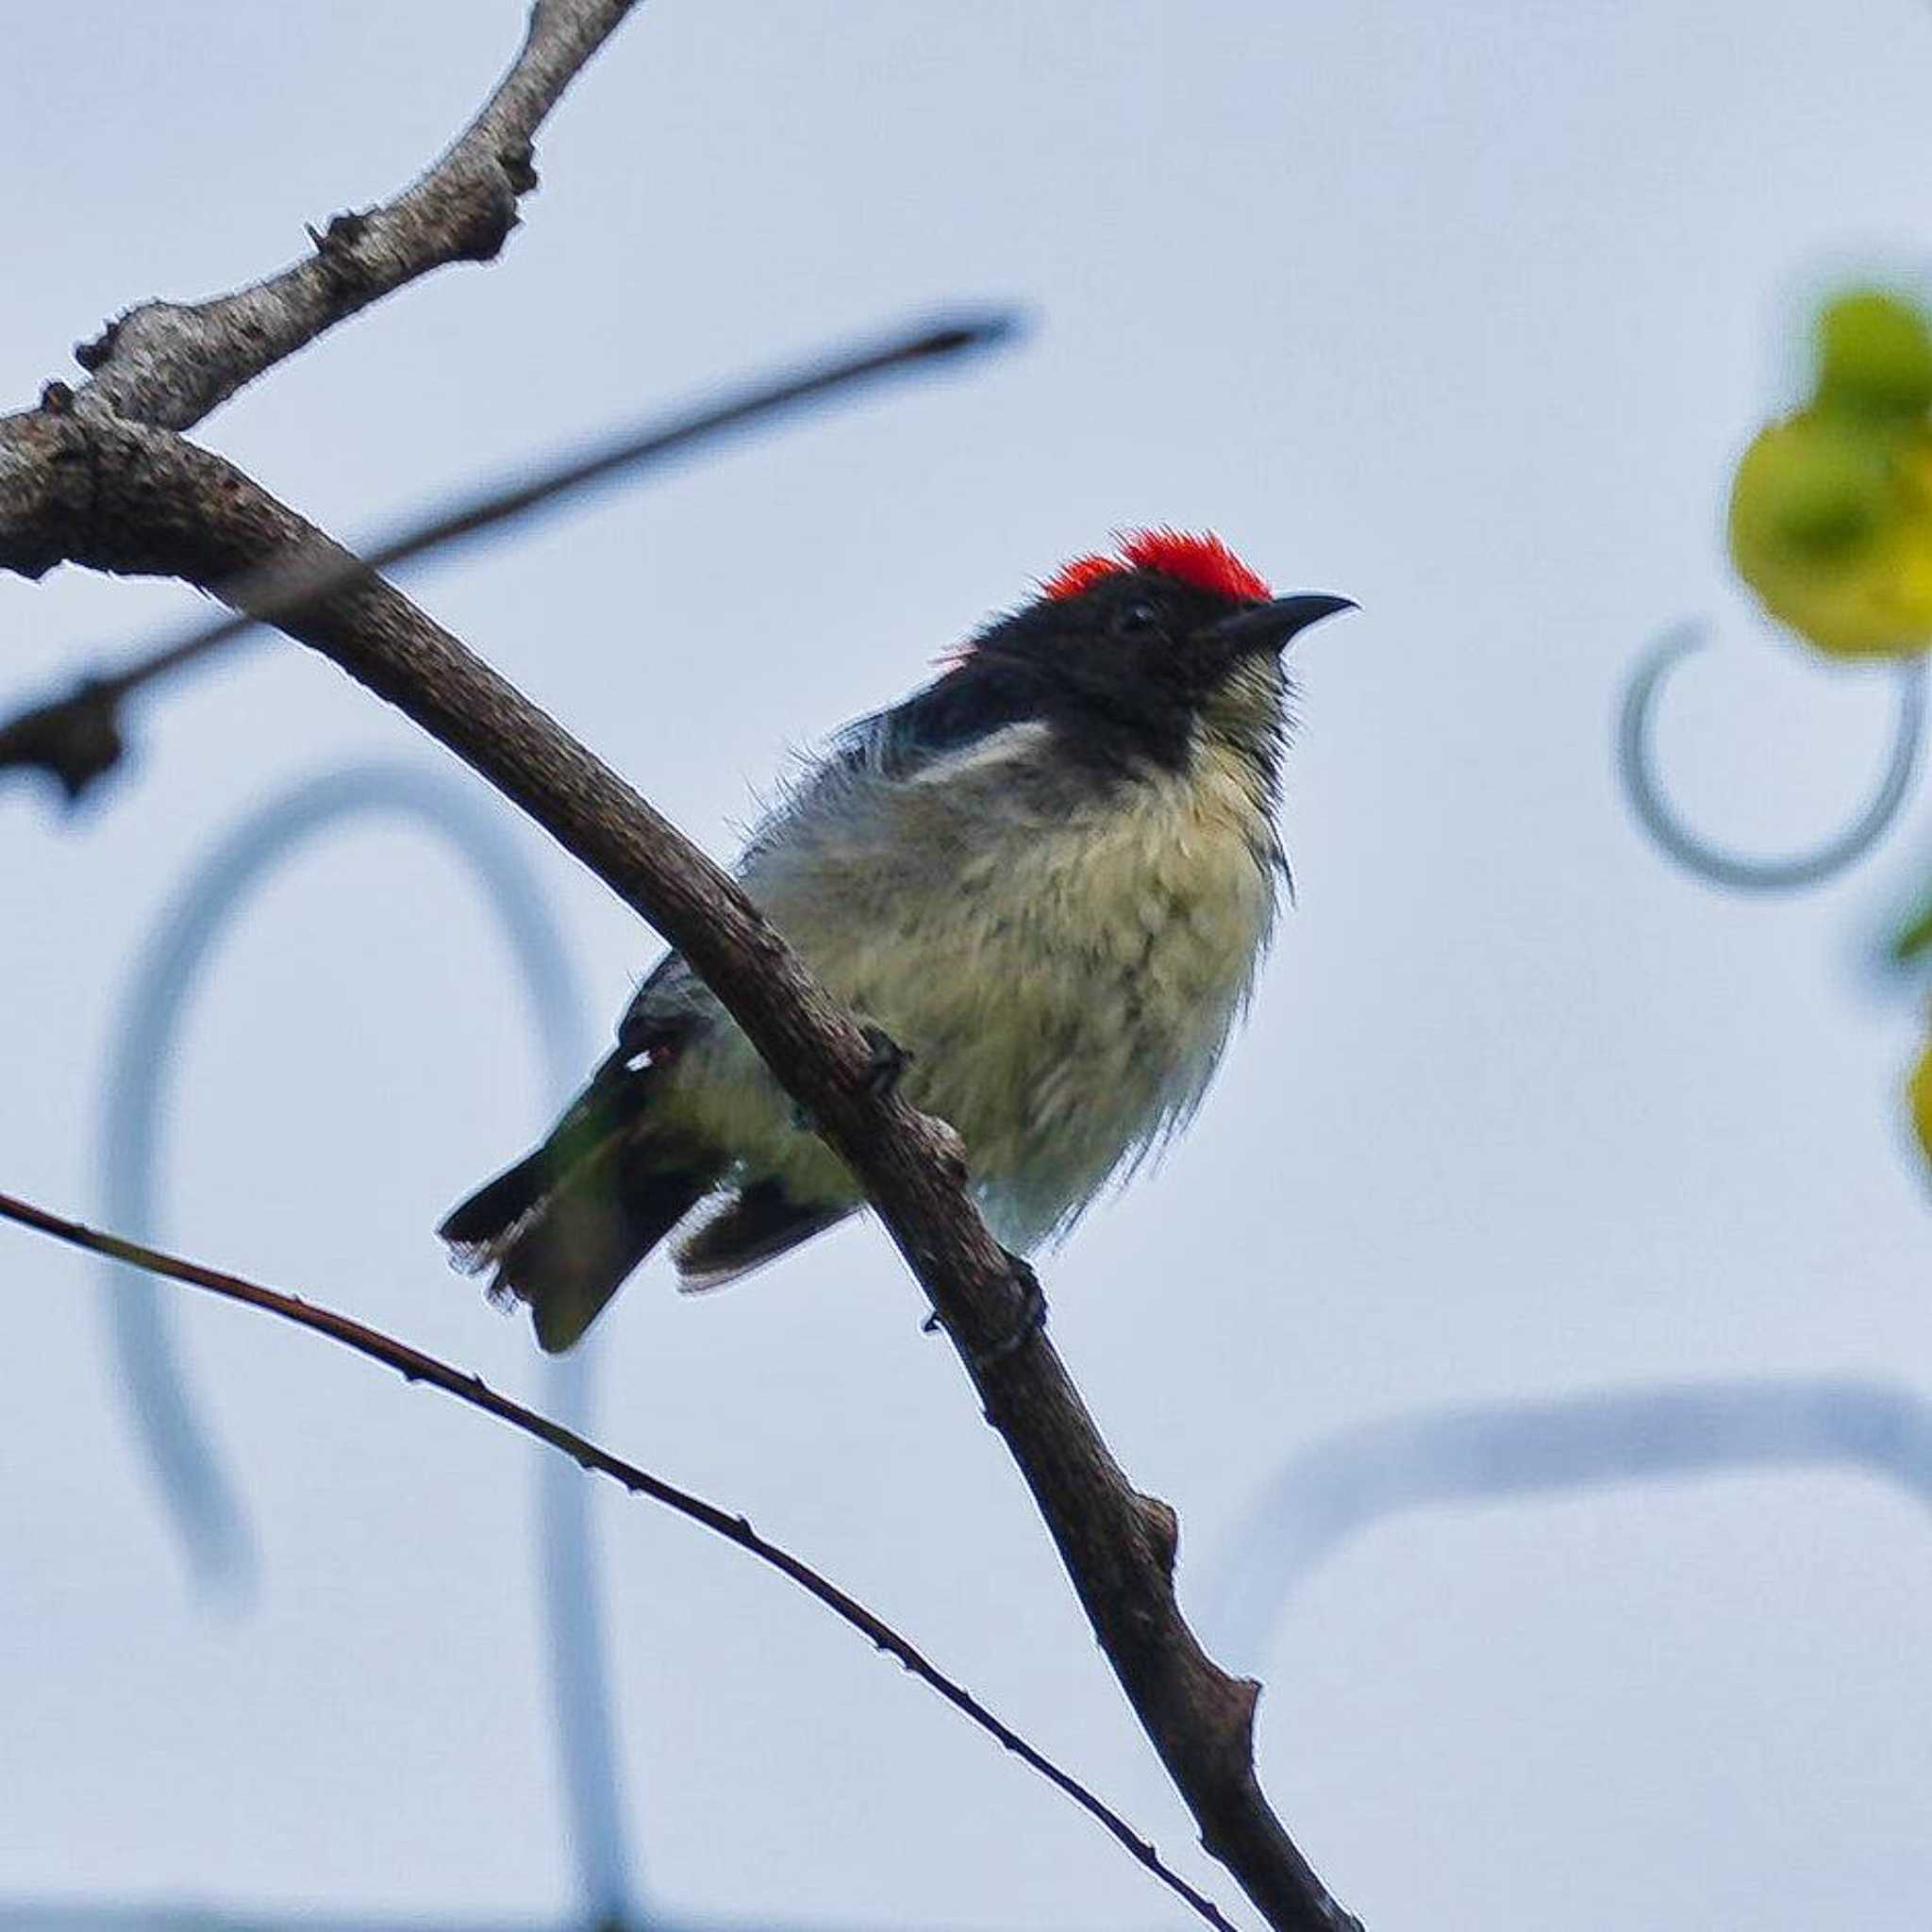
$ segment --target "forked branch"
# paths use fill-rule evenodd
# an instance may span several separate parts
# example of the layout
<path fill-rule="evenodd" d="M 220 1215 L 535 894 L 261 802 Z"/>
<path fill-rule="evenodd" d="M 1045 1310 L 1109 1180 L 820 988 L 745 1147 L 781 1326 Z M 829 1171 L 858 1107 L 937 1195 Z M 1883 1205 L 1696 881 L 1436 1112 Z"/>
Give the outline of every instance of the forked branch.
<path fill-rule="evenodd" d="M 406 190 L 375 208 L 337 214 L 320 232 L 311 228 L 312 253 L 255 285 L 192 305 L 151 300 L 124 314 L 75 352 L 91 377 L 75 392 L 75 406 L 164 427 L 189 429 L 248 382 L 370 304 L 442 265 L 493 259 L 516 225 L 520 198 L 537 187 L 533 138 L 567 87 L 630 11 L 637 0 L 535 0 L 522 49 L 493 93 L 447 151 Z"/>

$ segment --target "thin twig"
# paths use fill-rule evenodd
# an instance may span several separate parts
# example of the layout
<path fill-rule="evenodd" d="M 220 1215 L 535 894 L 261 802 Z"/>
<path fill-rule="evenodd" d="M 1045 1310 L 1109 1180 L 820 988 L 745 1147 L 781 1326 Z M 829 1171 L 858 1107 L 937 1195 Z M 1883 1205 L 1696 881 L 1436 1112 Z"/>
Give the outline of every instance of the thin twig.
<path fill-rule="evenodd" d="M 583 1468 L 612 1478 L 633 1495 L 643 1495 L 724 1538 L 784 1575 L 889 1655 L 1096 1820 L 1127 1852 L 1219 1932 L 1237 1932 L 1212 1902 L 1187 1882 L 1117 1813 L 988 1709 L 976 1697 L 928 1661 L 910 1641 L 799 1557 L 757 1533 L 747 1519 L 665 1481 L 490 1388 L 483 1380 L 344 1315 L 254 1282 L 91 1227 L 0 1191 L 0 1217 L 73 1246 L 281 1318 L 400 1373 L 407 1381 L 425 1383 L 569 1456 Z"/>
<path fill-rule="evenodd" d="M 126 746 L 123 702 L 143 685 L 185 668 L 371 569 L 390 569 L 520 522 L 538 511 L 668 462 L 705 444 L 851 393 L 882 378 L 938 364 L 1010 341 L 1020 325 L 1014 313 L 988 308 L 928 318 L 896 332 L 814 358 L 804 364 L 735 389 L 714 403 L 627 426 L 588 446 L 521 466 L 515 479 L 404 521 L 402 527 L 354 558 L 309 565 L 273 565 L 218 591 L 223 601 L 246 612 L 216 620 L 116 671 L 89 673 L 66 695 L 30 707 L 0 726 L 0 769 L 38 769 L 54 777 L 71 803 L 119 763 Z"/>

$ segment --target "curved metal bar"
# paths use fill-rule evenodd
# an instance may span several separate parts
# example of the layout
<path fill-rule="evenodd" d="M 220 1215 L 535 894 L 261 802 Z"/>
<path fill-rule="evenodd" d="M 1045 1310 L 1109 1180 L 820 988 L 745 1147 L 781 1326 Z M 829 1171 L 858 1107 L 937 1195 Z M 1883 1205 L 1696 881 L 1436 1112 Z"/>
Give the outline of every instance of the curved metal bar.
<path fill-rule="evenodd" d="M 591 1056 L 580 989 L 541 890 L 518 844 L 484 798 L 451 775 L 386 761 L 343 770 L 301 784 L 253 812 L 201 860 L 142 952 L 116 1027 L 101 1120 L 105 1218 L 143 1240 L 158 1235 L 162 1100 L 183 1013 L 209 951 L 246 897 L 304 843 L 350 818 L 402 816 L 446 839 L 473 866 L 501 921 L 530 998 L 549 1089 L 560 1105 Z M 571 1841 L 588 1913 L 598 1924 L 642 1924 L 632 1903 L 631 1860 L 621 1804 L 597 1576 L 585 1487 L 557 1456 L 538 1458 L 540 1580 Z M 171 1303 L 141 1274 L 110 1263 L 103 1270 L 112 1344 L 136 1431 L 197 1578 L 205 1588 L 239 1591 L 251 1580 L 255 1555 L 243 1510 L 192 1396 L 180 1357 Z M 546 1363 L 544 1399 L 551 1410 L 581 1432 L 591 1424 L 590 1351 L 584 1347 Z"/>
<path fill-rule="evenodd" d="M 1391 1515 L 1457 1503 L 1564 1493 L 1610 1484 L 1680 1479 L 1742 1468 L 1849 1468 L 1880 1476 L 1932 1508 L 1932 1404 L 1904 1386 L 1846 1378 L 1714 1381 L 1586 1393 L 1557 1400 L 1454 1407 L 1412 1413 L 1340 1431 L 1291 1457 L 1261 1491 L 1205 1574 L 1200 1606 L 1204 1625 L 1239 1668 L 1255 1669 L 1289 1597 L 1309 1574 L 1345 1543 Z"/>
<path fill-rule="evenodd" d="M 1625 691 L 1618 729 L 1618 772 L 1626 801 L 1654 842 L 1674 862 L 1702 879 L 1740 891 L 1795 891 L 1823 883 L 1858 860 L 1882 838 L 1900 809 L 1917 771 L 1924 730 L 1925 693 L 1924 658 L 1915 657 L 1899 661 L 1898 698 L 1892 743 L 1884 775 L 1869 805 L 1848 827 L 1810 851 L 1783 857 L 1757 857 L 1727 851 L 1685 825 L 1665 795 L 1655 764 L 1652 728 L 1658 693 L 1671 669 L 1705 642 L 1705 627 L 1692 622 L 1666 634 L 1640 662 Z"/>

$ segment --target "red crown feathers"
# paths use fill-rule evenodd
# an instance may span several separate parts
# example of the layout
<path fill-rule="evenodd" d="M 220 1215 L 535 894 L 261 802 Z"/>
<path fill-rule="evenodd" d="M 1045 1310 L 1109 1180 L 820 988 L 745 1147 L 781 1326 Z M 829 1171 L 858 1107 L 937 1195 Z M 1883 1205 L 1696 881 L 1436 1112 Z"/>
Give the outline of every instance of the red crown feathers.
<path fill-rule="evenodd" d="M 1077 596 L 1106 577 L 1132 570 L 1156 571 L 1200 590 L 1239 601 L 1265 601 L 1273 595 L 1268 584 L 1215 536 L 1185 534 L 1166 527 L 1117 533 L 1115 557 L 1091 555 L 1069 561 L 1041 585 L 1047 598 L 1063 599 Z"/>

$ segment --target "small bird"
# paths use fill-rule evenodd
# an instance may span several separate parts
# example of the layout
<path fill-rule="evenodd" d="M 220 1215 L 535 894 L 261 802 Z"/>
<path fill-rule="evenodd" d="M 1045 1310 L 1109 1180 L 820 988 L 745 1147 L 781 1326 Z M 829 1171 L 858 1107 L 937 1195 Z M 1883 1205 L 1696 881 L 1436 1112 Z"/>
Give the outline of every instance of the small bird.
<path fill-rule="evenodd" d="M 1353 603 L 1328 594 L 1276 598 L 1219 539 L 1157 528 L 1122 535 L 1114 552 L 1068 562 L 1023 607 L 988 624 L 918 693 L 843 730 L 755 830 L 736 868 L 744 888 L 814 972 L 869 1025 L 884 1076 L 961 1136 L 975 1198 L 997 1238 L 1019 1254 L 1065 1230 L 1112 1177 L 1129 1173 L 1192 1116 L 1249 993 L 1288 873 L 1274 823 L 1291 692 L 1280 654 L 1300 630 Z M 683 1288 L 706 1290 L 740 1277 L 837 1224 L 864 1204 L 849 1170 L 812 1131 L 720 1003 L 675 951 L 648 974 L 621 1021 L 614 1048 L 540 1148 L 458 1205 L 439 1229 L 460 1267 L 492 1271 L 491 1298 L 528 1303 L 544 1351 L 570 1348 L 645 1256 L 691 1216 L 675 1256 Z"/>

